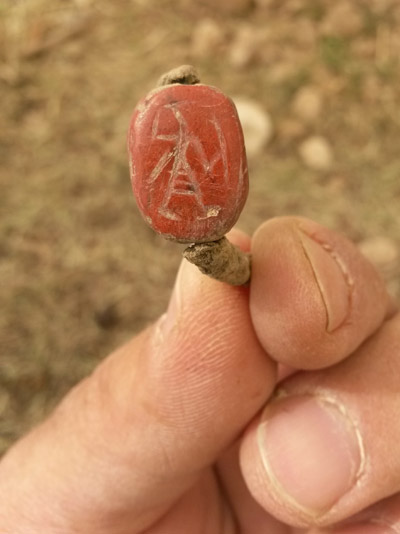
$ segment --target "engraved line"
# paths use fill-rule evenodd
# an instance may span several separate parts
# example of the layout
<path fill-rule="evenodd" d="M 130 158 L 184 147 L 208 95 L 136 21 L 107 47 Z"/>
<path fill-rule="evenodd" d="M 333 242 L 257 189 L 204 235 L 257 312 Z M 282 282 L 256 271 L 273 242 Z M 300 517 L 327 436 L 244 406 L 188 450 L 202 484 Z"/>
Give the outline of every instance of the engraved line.
<path fill-rule="evenodd" d="M 175 151 L 173 148 L 173 150 L 169 152 L 167 151 L 161 156 L 158 162 L 151 173 L 149 179 L 149 183 L 151 184 L 155 182 L 157 180 L 164 169 L 175 155 Z"/>
<path fill-rule="evenodd" d="M 173 157 L 173 164 L 169 172 L 170 176 L 166 183 L 165 192 L 161 205 L 158 210 L 161 215 L 171 220 L 179 220 L 180 218 L 169 206 L 171 200 L 174 195 L 189 196 L 194 197 L 198 208 L 204 214 L 196 216 L 198 221 L 217 216 L 222 208 L 218 205 L 206 206 L 204 204 L 202 191 L 197 177 L 197 173 L 188 161 L 187 152 L 190 146 L 192 146 L 205 173 L 208 174 L 213 171 L 218 161 L 222 159 L 224 170 L 224 182 L 227 183 L 228 174 L 226 140 L 215 117 L 211 121 L 217 133 L 219 148 L 210 160 L 207 156 L 203 145 L 199 137 L 190 132 L 186 121 L 176 102 L 162 107 L 171 110 L 178 124 L 179 131 L 175 134 L 158 134 L 160 111 L 156 115 L 152 127 L 152 137 L 159 140 L 172 141 L 176 143 L 172 151 L 167 151 L 162 155 L 150 176 L 150 183 L 154 183 Z"/>
<path fill-rule="evenodd" d="M 218 138 L 221 151 L 220 155 L 221 155 L 224 171 L 224 184 L 227 185 L 228 181 L 228 169 L 227 152 L 227 148 L 225 136 L 224 136 L 220 126 L 214 115 L 212 122 L 215 128 Z"/>
<path fill-rule="evenodd" d="M 171 175 L 165 195 L 162 204 L 163 210 L 168 210 L 168 206 L 171 199 L 174 194 L 183 195 L 187 194 L 195 197 L 198 206 L 204 213 L 205 209 L 201 191 L 193 169 L 189 164 L 187 160 L 187 150 L 191 142 L 195 141 L 199 142 L 195 136 L 189 134 L 187 124 L 180 110 L 174 106 L 167 106 L 171 108 L 179 126 L 179 134 L 177 138 L 176 152 L 173 166 L 171 170 Z M 193 189 L 185 193 L 185 190 L 177 189 L 178 182 L 176 176 L 183 175 L 187 177 L 187 181 L 189 182 Z"/>
<path fill-rule="evenodd" d="M 155 139 L 157 135 L 159 123 L 159 118 L 161 110 L 159 109 L 157 112 L 155 117 L 153 121 L 152 128 L 152 139 Z"/>

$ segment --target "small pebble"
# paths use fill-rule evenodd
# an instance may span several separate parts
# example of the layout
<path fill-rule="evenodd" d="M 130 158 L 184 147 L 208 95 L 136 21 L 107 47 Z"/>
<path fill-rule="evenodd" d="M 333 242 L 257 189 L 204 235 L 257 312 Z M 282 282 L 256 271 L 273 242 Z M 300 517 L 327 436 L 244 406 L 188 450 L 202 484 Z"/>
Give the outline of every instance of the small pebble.
<path fill-rule="evenodd" d="M 243 131 L 245 142 L 247 156 L 250 158 L 256 157 L 261 153 L 272 137 L 273 133 L 273 124 L 270 116 L 258 102 L 244 97 L 237 97 L 233 99 L 236 106 Z"/>
<path fill-rule="evenodd" d="M 216 3 L 215 0 L 202 0 L 202 3 L 206 5 L 213 10 L 217 10 L 221 13 L 228 15 L 242 15 L 251 10 L 253 6 L 253 0 L 218 0 Z"/>
<path fill-rule="evenodd" d="M 220 26 L 215 20 L 208 18 L 199 21 L 193 31 L 191 47 L 192 47 L 192 54 L 197 58 L 204 58 L 214 54 L 216 50 L 224 41 L 224 34 Z"/>
<path fill-rule="evenodd" d="M 309 49 L 313 47 L 317 46 L 318 32 L 318 25 L 315 24 L 315 21 L 309 19 L 305 17 L 297 17 L 292 21 L 295 25 L 295 31 L 293 32 L 294 42 L 301 48 Z"/>
<path fill-rule="evenodd" d="M 285 142 L 289 142 L 297 141 L 305 135 L 305 125 L 300 120 L 291 118 L 283 118 L 277 125 L 277 136 Z"/>
<path fill-rule="evenodd" d="M 241 24 L 237 30 L 229 51 L 229 60 L 231 65 L 236 68 L 242 68 L 250 64 L 256 57 L 261 44 L 261 35 L 259 31 L 251 25 L 247 24 Z"/>
<path fill-rule="evenodd" d="M 292 104 L 292 108 L 297 117 L 308 123 L 315 122 L 320 115 L 322 107 L 322 97 L 320 92 L 315 88 L 311 86 L 307 86 L 300 89 L 296 94 Z"/>
<path fill-rule="evenodd" d="M 313 136 L 308 138 L 299 145 L 299 154 L 305 165 L 311 169 L 319 171 L 326 171 L 331 168 L 333 161 L 333 155 L 331 147 L 328 141 L 323 136 Z"/>
<path fill-rule="evenodd" d="M 360 33 L 363 28 L 363 16 L 361 10 L 357 8 L 354 2 L 346 0 L 332 3 L 332 8 L 328 10 L 328 14 L 321 24 L 321 30 L 323 34 L 333 35 L 343 37 L 351 37 Z"/>

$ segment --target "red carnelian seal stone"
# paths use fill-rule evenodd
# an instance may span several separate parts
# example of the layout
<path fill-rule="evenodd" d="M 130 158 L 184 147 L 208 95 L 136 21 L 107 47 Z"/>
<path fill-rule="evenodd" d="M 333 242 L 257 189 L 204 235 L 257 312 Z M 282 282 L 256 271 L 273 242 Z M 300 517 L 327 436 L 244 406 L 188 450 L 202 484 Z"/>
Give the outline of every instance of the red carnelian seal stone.
<path fill-rule="evenodd" d="M 202 84 L 190 85 L 173 84 L 156 89 L 139 102 L 132 116 L 128 136 L 128 147 L 132 185 L 139 209 L 150 226 L 164 237 L 182 242 L 205 242 L 219 239 L 235 224 L 247 198 L 248 190 L 248 170 L 241 125 L 233 102 L 216 88 Z"/>

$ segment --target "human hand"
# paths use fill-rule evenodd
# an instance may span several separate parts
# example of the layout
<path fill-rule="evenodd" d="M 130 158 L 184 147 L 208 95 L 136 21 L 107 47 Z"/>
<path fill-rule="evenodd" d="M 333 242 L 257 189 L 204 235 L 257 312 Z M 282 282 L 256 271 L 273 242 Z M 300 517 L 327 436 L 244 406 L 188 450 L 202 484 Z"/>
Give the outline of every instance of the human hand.
<path fill-rule="evenodd" d="M 327 525 L 340 524 L 339 534 L 379 534 L 400 531 L 400 399 L 398 378 L 400 371 L 400 321 L 380 279 L 356 248 L 341 236 L 301 217 L 270 220 L 258 230 L 252 241 L 253 269 L 250 288 L 227 286 L 204 276 L 186 262 L 181 267 L 167 314 L 104 361 L 93 374 L 71 391 L 49 419 L 16 444 L 0 463 L 0 530 L 2 534 L 140 534 L 274 534 L 323 533 Z M 235 231 L 230 238 L 245 250 L 250 249 L 250 239 Z M 340 523 L 350 518 L 352 525 Z"/>

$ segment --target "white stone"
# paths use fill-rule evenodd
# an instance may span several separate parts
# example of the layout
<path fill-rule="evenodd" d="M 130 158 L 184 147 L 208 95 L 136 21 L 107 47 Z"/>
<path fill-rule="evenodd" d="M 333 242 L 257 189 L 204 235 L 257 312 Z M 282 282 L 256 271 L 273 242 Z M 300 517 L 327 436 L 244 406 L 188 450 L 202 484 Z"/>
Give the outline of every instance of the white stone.
<path fill-rule="evenodd" d="M 215 53 L 216 49 L 224 42 L 224 34 L 221 28 L 221 25 L 218 25 L 216 21 L 210 18 L 206 18 L 199 21 L 193 30 L 191 47 L 192 49 L 192 53 L 195 57 L 204 58 Z"/>
<path fill-rule="evenodd" d="M 300 156 L 306 166 L 314 170 L 322 171 L 326 171 L 331 168 L 333 161 L 333 155 L 331 147 L 328 141 L 323 136 L 313 136 L 308 138 L 299 145 L 299 152 Z"/>
<path fill-rule="evenodd" d="M 298 90 L 294 98 L 292 105 L 293 112 L 301 119 L 306 122 L 314 122 L 320 115 L 322 108 L 322 97 L 320 92 L 315 88 L 311 86 L 307 86 Z"/>
<path fill-rule="evenodd" d="M 237 97 L 233 99 L 237 109 L 240 121 L 242 125 L 244 136 L 247 156 L 251 158 L 255 157 L 261 153 L 273 135 L 273 124 L 269 113 L 257 102 L 245 97 Z"/>

